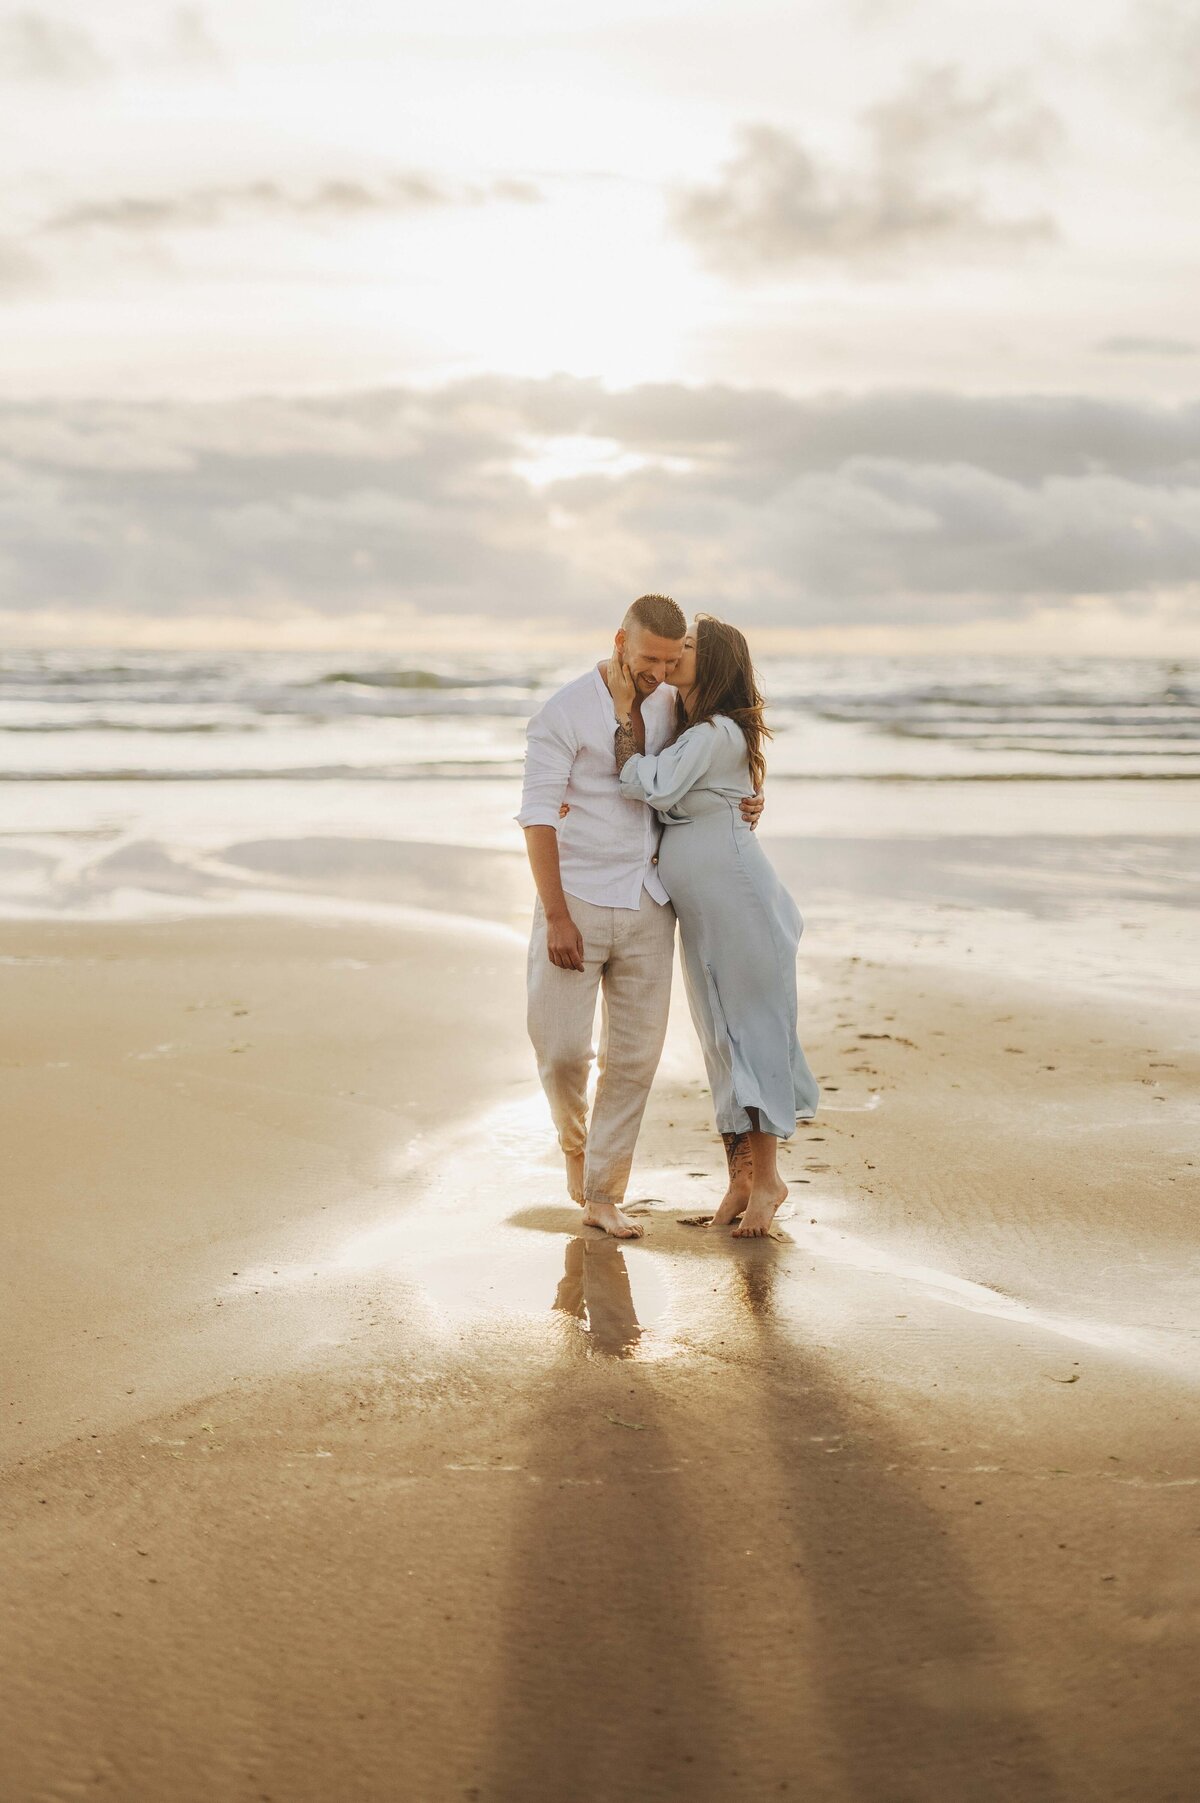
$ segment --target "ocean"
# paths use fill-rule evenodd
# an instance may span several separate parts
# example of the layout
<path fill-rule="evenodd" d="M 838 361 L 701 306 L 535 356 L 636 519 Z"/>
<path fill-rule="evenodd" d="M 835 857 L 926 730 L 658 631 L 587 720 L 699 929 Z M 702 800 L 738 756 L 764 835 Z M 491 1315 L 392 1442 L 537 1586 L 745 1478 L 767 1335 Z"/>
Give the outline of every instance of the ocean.
<path fill-rule="evenodd" d="M 13 651 L 0 659 L 2 776 L 8 781 L 293 780 L 507 777 L 519 771 L 525 721 L 549 692 L 578 671 L 582 661 L 527 660 L 466 650 L 456 663 L 430 660 L 403 666 L 392 656 L 341 658 L 318 654 Z M 1186 778 L 1200 776 L 1200 663 L 1152 660 L 824 657 L 766 659 L 759 668 L 777 738 L 771 755 L 771 776 L 823 781 Z"/>
<path fill-rule="evenodd" d="M 589 661 L 464 649 L 459 658 L 397 659 L 394 654 L 21 650 L 0 655 L 0 913 L 19 916 L 157 918 L 245 909 L 393 917 L 414 906 L 494 918 L 525 931 L 530 884 L 516 822 L 525 721 L 547 695 Z M 1200 883 L 1196 862 L 1200 765 L 1200 661 L 1152 659 L 829 657 L 762 659 L 759 668 L 772 728 L 763 837 L 810 923 L 836 949 L 869 940 L 891 956 L 1004 958 L 1088 985 L 1174 992 L 1191 957 L 1190 934 Z"/>

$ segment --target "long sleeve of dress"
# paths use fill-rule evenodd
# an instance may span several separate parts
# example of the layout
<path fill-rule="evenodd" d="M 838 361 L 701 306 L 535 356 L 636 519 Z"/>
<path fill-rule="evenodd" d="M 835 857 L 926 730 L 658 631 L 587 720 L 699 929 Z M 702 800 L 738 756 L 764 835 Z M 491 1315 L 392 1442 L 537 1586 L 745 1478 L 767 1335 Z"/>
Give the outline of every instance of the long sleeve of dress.
<path fill-rule="evenodd" d="M 711 722 L 703 722 L 688 728 L 677 741 L 656 755 L 640 755 L 630 758 L 621 769 L 619 778 L 622 792 L 630 799 L 642 800 L 657 810 L 668 811 L 706 775 L 712 762 L 717 743 L 717 727 Z"/>

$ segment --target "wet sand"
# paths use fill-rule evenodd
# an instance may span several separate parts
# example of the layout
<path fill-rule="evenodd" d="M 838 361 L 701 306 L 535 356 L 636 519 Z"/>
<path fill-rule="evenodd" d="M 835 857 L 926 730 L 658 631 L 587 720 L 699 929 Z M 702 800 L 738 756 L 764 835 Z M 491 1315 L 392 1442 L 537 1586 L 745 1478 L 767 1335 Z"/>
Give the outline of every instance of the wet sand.
<path fill-rule="evenodd" d="M 0 1798 L 238 1801 L 810 1798 L 845 1803 L 1190 1800 L 1200 1777 L 1194 1679 L 1200 1644 L 1200 1276 L 1195 1255 L 1197 1036 L 1182 1008 L 1080 998 L 961 969 L 806 949 L 805 1039 L 825 1103 L 783 1155 L 792 1194 L 774 1240 L 748 1244 L 685 1222 L 718 1198 L 720 1158 L 681 995 L 634 1175 L 648 1237 L 630 1248 L 580 1233 L 562 1188 L 523 1030 L 523 941 L 507 926 L 414 912 L 404 924 L 240 918 L 0 924 L 6 1002 L 0 1068 L 6 1168 L 2 1255 L 4 1631 L 0 1638 Z"/>

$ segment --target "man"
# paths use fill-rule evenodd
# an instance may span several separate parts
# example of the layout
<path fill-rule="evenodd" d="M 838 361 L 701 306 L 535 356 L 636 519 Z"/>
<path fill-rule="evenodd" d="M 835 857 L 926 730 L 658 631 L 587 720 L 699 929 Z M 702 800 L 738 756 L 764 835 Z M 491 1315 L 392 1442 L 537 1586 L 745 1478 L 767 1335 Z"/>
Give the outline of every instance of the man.
<path fill-rule="evenodd" d="M 605 661 L 554 693 L 529 723 L 520 822 L 538 894 L 528 956 L 528 1028 L 565 1162 L 568 1192 L 584 1208 L 583 1222 L 618 1238 L 638 1238 L 643 1230 L 621 1210 L 640 1125 L 665 1038 L 673 963 L 675 914 L 656 871 L 660 823 L 646 804 L 625 799 L 619 787 L 614 742 L 617 726 Z M 614 656 L 630 670 L 636 689 L 632 723 L 639 752 L 661 751 L 673 733 L 676 695 L 668 680 L 683 648 L 687 622 L 677 604 L 667 596 L 645 594 L 631 605 L 614 640 Z M 598 989 L 602 1000 L 599 1076 L 589 1128 L 586 1094 Z M 764 804 L 757 796 L 742 803 L 743 817 L 754 825 Z"/>

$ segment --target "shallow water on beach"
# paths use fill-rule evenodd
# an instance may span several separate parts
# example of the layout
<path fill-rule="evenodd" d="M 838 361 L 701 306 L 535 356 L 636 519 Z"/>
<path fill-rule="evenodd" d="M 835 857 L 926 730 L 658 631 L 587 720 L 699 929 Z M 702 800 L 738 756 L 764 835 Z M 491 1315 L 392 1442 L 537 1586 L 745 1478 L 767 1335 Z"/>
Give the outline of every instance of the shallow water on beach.
<path fill-rule="evenodd" d="M 761 839 L 807 922 L 801 957 L 823 952 L 992 968 L 1093 992 L 1178 998 L 1191 981 L 1191 917 L 1200 888 L 1200 841 L 1191 783 L 814 784 L 770 783 Z M 527 935 L 533 891 L 514 815 L 520 790 L 512 777 L 459 783 L 436 780 L 388 785 L 269 783 L 0 784 L 8 830 L 0 834 L 0 915 L 68 919 L 165 919 L 247 912 L 399 922 L 450 911 Z"/>
<path fill-rule="evenodd" d="M 525 717 L 570 669 L 550 659 L 538 670 L 499 655 L 410 670 L 381 655 L 344 664 L 328 655 L 113 653 L 15 652 L 0 660 L 0 914 L 36 918 L 159 919 L 243 911 L 400 921 L 416 910 L 487 918 L 523 934 L 532 896 L 516 815 Z M 1188 915 L 1200 890 L 1200 821 L 1192 778 L 1200 774 L 1200 665 L 1157 660 L 876 658 L 766 659 L 761 667 L 774 725 L 762 839 L 807 920 L 806 949 L 1007 969 L 1101 993 L 1175 996 L 1190 959 Z"/>

